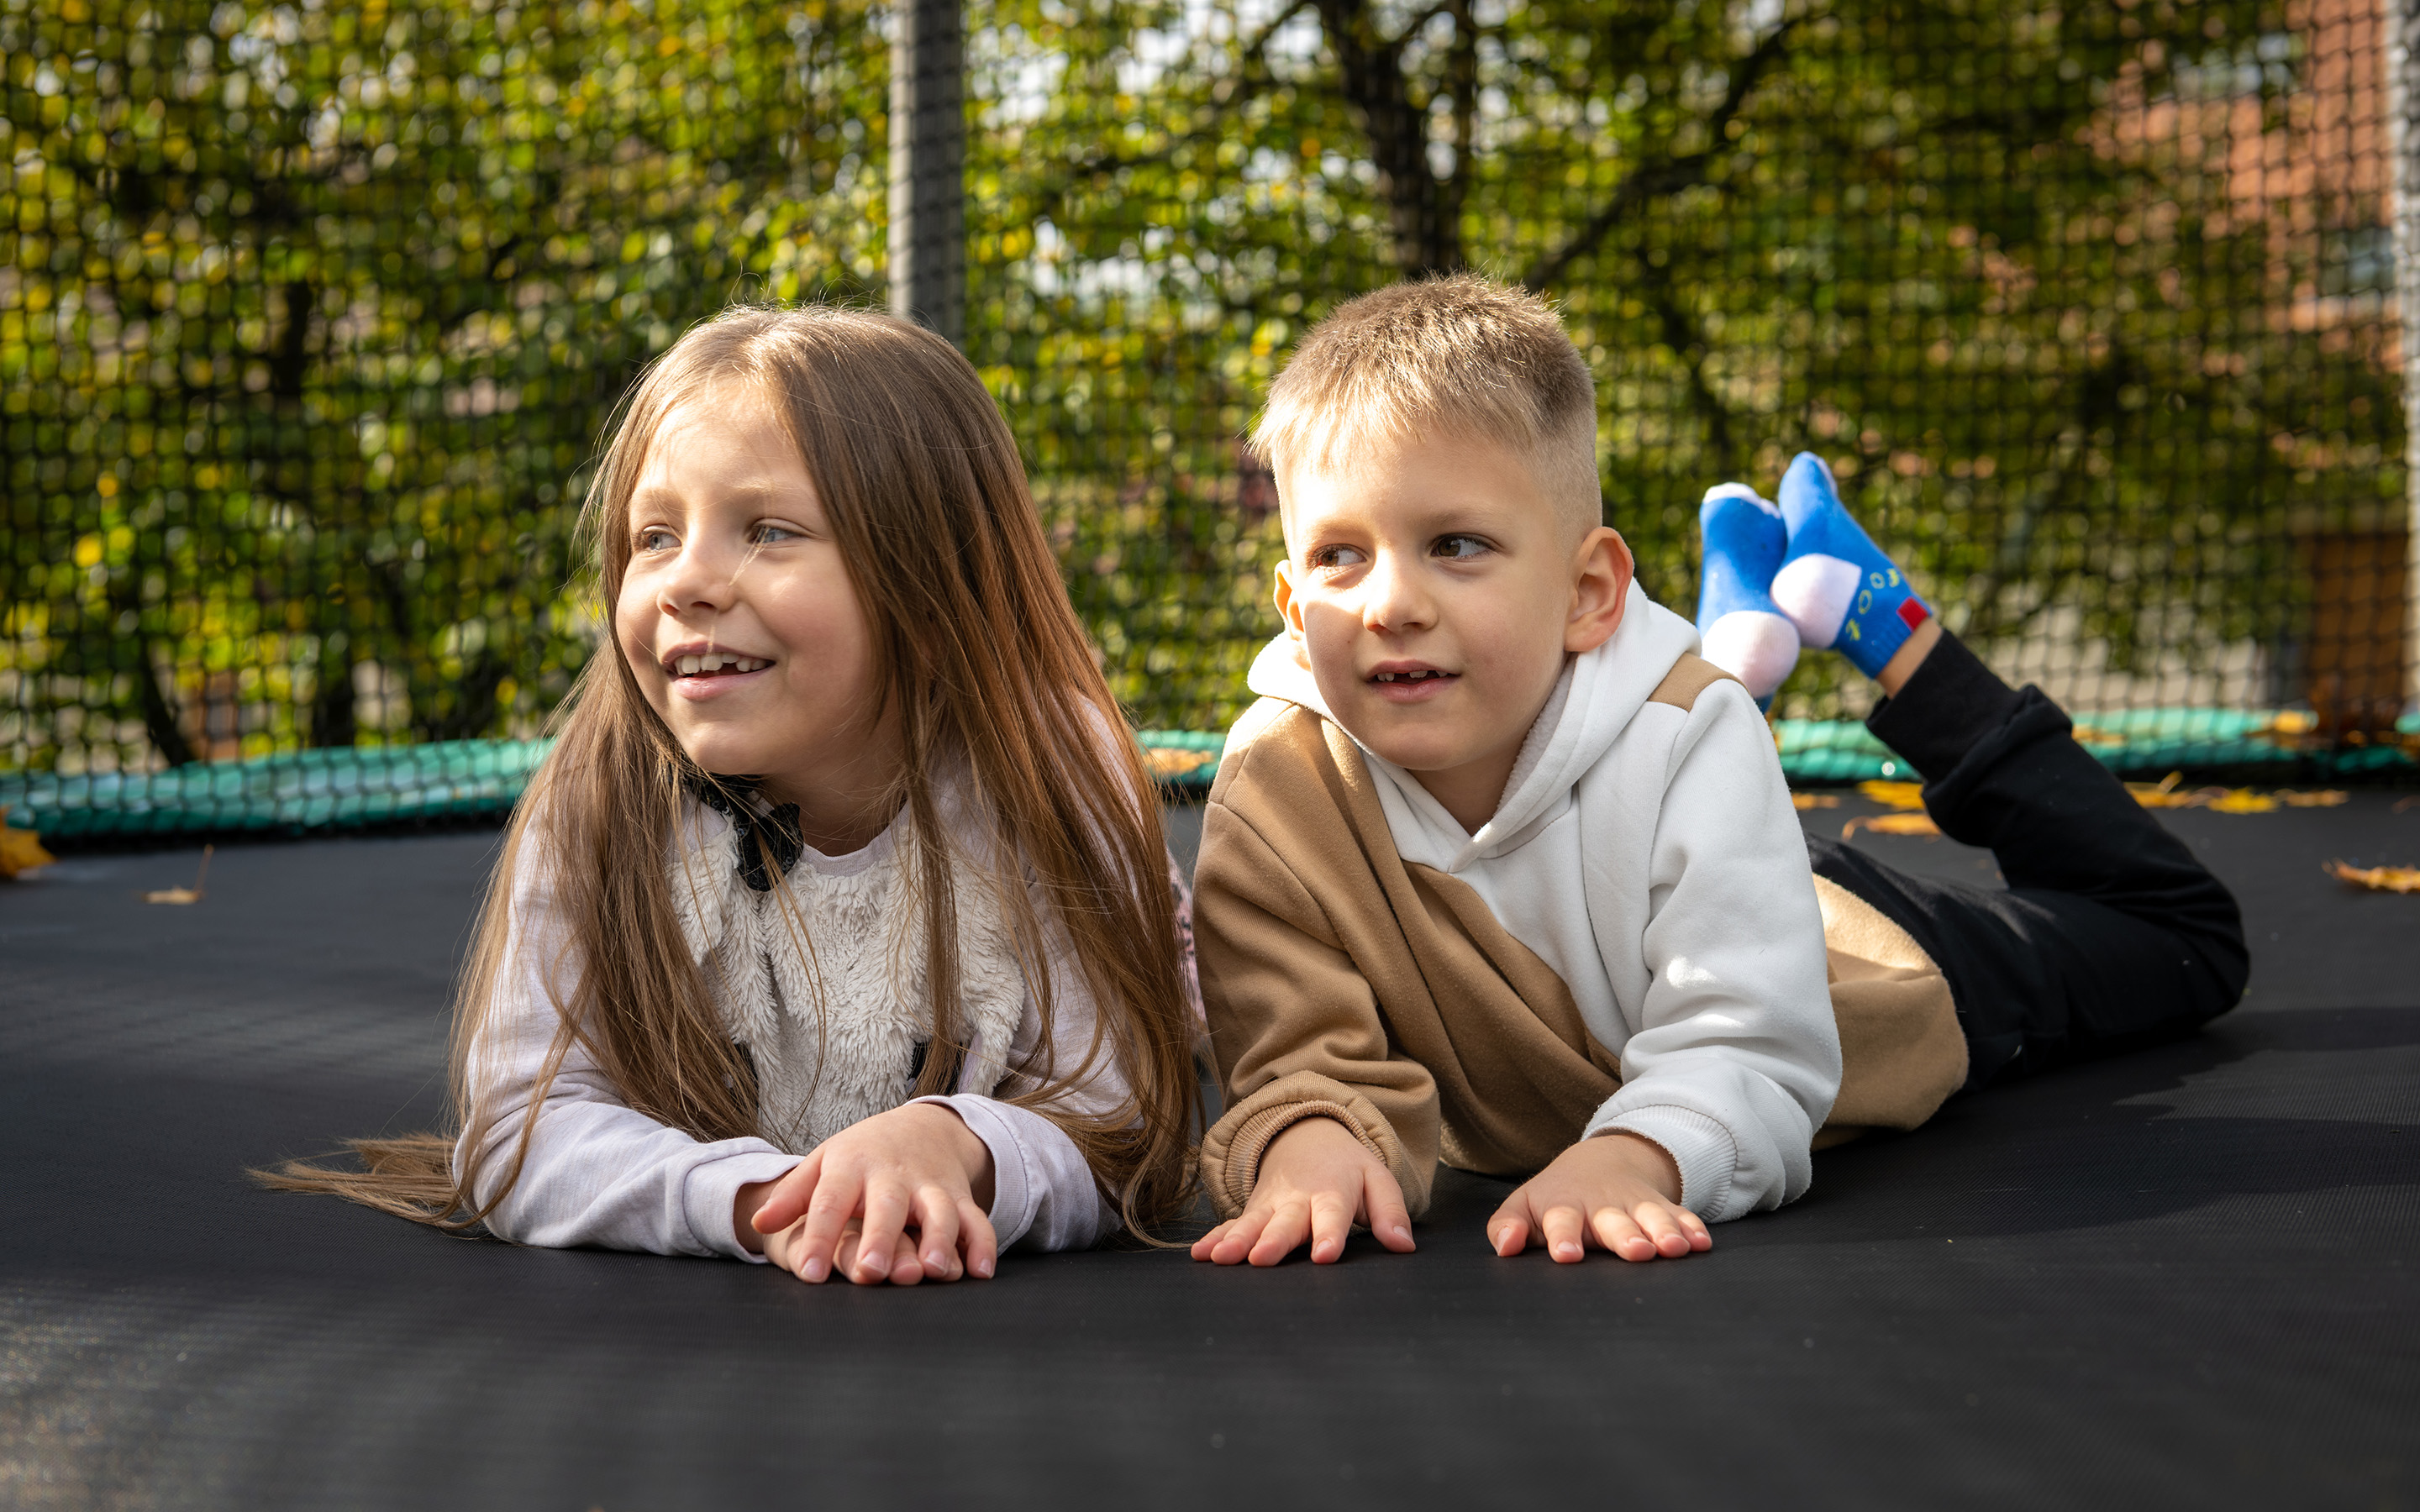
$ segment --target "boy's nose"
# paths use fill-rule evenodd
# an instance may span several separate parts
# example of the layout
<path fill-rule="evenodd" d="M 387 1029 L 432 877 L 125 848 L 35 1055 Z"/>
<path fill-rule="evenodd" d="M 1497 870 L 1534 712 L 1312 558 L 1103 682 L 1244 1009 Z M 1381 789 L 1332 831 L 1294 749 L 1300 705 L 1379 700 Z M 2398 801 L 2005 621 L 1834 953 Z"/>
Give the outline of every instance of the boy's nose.
<path fill-rule="evenodd" d="M 1382 550 L 1376 554 L 1365 581 L 1363 618 L 1367 628 L 1395 632 L 1424 627 L 1434 622 L 1434 604 L 1416 566 L 1404 561 L 1399 553 Z"/>

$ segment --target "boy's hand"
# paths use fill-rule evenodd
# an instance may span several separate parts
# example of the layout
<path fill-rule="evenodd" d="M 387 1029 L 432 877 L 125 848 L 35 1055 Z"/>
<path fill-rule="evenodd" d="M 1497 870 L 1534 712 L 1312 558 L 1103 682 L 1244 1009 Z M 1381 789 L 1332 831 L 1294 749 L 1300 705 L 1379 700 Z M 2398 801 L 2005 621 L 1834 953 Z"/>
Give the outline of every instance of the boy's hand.
<path fill-rule="evenodd" d="M 1229 1266 L 1247 1259 L 1254 1266 L 1276 1266 L 1309 1239 L 1313 1263 L 1331 1264 L 1341 1257 L 1351 1227 L 1364 1221 L 1384 1246 L 1401 1254 L 1414 1249 L 1406 1205 L 1392 1173 L 1342 1124 L 1327 1117 L 1313 1117 L 1289 1126 L 1264 1150 L 1246 1211 L 1197 1241 L 1189 1251 L 1194 1258 Z"/>
<path fill-rule="evenodd" d="M 990 1277 L 996 1266 L 997 1240 L 987 1215 L 994 1176 L 988 1148 L 949 1106 L 912 1103 L 861 1121 L 826 1141 L 777 1181 L 742 1186 L 735 1201 L 734 1230 L 744 1246 L 813 1284 L 837 1274 L 861 1284 Z"/>
<path fill-rule="evenodd" d="M 1634 1134 L 1616 1133 L 1579 1141 L 1513 1193 L 1486 1224 L 1490 1242 L 1500 1256 L 1514 1256 L 1533 1243 L 1543 1244 L 1558 1263 L 1578 1263 L 1591 1242 L 1628 1261 L 1680 1257 L 1712 1248 L 1712 1239 L 1702 1219 L 1680 1204 L 1681 1180 L 1672 1158 L 1658 1145 Z"/>

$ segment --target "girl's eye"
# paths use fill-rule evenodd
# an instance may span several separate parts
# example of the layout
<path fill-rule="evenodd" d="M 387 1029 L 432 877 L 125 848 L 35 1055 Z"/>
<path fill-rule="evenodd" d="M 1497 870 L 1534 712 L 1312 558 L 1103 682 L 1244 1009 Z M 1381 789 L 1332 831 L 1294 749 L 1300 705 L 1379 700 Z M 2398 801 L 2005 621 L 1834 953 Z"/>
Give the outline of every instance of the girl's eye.
<path fill-rule="evenodd" d="M 802 533 L 785 525 L 769 522 L 759 522 L 752 530 L 751 539 L 754 544 L 765 545 L 776 544 L 788 539 L 799 538 Z"/>
<path fill-rule="evenodd" d="M 652 552 L 670 549 L 676 544 L 671 532 L 659 529 L 649 529 L 640 532 L 636 544 L 638 549 L 644 552 Z"/>
<path fill-rule="evenodd" d="M 1310 564 L 1315 567 L 1328 569 L 1355 566 L 1368 560 L 1358 548 L 1347 546 L 1332 545 L 1314 548 L 1310 555 Z"/>
<path fill-rule="evenodd" d="M 1486 542 L 1476 536 L 1465 534 L 1450 534 L 1438 539 L 1432 548 L 1433 555 L 1452 560 L 1471 560 L 1486 553 L 1491 549 Z"/>

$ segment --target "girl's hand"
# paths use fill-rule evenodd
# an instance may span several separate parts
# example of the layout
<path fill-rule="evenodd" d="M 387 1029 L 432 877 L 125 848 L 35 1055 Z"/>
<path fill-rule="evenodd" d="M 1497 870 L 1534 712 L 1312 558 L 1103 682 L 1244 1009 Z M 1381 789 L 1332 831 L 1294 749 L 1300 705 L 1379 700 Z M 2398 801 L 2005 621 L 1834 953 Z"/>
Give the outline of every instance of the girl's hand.
<path fill-rule="evenodd" d="M 1558 1263 L 1578 1263 L 1591 1242 L 1628 1261 L 1680 1257 L 1713 1247 L 1706 1224 L 1680 1202 L 1681 1180 L 1671 1157 L 1660 1147 L 1637 1135 L 1617 1132 L 1580 1141 L 1509 1196 L 1485 1226 L 1492 1245 L 1499 1256 L 1514 1256 L 1532 1244 L 1543 1244 Z"/>
<path fill-rule="evenodd" d="M 768 1259 L 813 1284 L 838 1273 L 860 1284 L 990 1277 L 996 1268 L 997 1240 L 987 1216 L 994 1178 L 989 1148 L 944 1103 L 911 1103 L 861 1121 L 820 1146 L 780 1180 L 742 1187 L 735 1205 L 735 1231 L 752 1251 L 758 1235 Z"/>

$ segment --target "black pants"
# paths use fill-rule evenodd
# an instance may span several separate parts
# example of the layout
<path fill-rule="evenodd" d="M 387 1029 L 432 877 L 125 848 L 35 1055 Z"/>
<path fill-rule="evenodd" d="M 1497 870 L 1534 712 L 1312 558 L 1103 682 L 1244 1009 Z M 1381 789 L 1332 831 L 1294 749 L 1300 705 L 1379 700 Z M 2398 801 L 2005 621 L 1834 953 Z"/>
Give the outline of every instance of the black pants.
<path fill-rule="evenodd" d="M 1907 931 L 1945 972 L 1970 1050 L 1968 1088 L 2176 1036 L 2228 1010 L 2240 997 L 2249 970 L 2239 911 L 2231 894 L 2073 738 L 2070 718 L 2034 687 L 2013 691 L 1953 638 L 1946 636 L 1915 675 L 1870 716 L 1867 727 L 1923 776 L 1925 805 L 1946 836 L 1993 851 L 2008 890 L 1914 878 L 1838 841 L 1808 839 L 1814 871 L 1866 901 Z"/>

